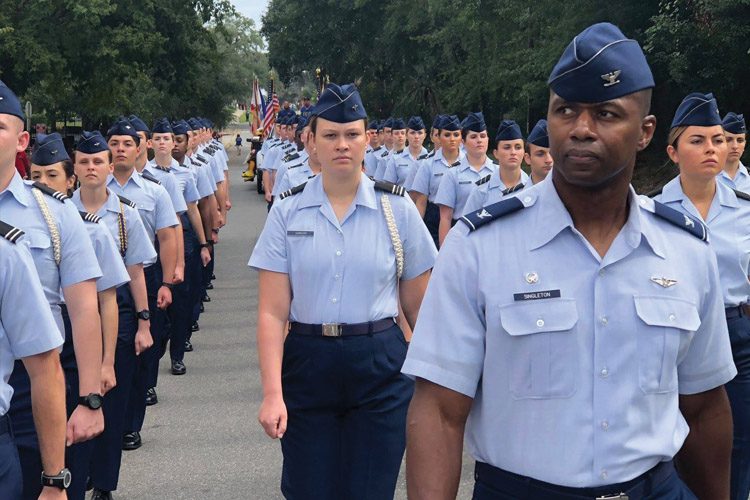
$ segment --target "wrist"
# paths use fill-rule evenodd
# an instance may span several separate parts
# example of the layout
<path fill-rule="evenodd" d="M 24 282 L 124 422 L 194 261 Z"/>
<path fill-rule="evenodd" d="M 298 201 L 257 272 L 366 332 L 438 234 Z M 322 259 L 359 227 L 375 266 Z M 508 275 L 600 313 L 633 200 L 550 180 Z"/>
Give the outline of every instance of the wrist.
<path fill-rule="evenodd" d="M 114 357 L 105 356 L 102 360 L 102 366 L 105 367 L 105 366 L 109 368 L 113 367 L 115 362 Z"/>
<path fill-rule="evenodd" d="M 172 291 L 174 286 L 172 283 L 163 282 L 161 286 L 166 288 Z"/>

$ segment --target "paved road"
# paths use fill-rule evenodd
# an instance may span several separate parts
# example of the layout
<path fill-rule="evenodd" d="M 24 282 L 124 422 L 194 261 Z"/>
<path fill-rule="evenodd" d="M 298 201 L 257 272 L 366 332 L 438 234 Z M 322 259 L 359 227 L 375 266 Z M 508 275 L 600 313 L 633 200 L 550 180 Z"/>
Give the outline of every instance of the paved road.
<path fill-rule="evenodd" d="M 113 494 L 116 500 L 149 500 L 154 499 L 208 500 L 233 498 L 266 500 L 280 498 L 279 485 L 282 458 L 279 443 L 266 437 L 256 419 L 262 396 L 256 346 L 257 274 L 245 266 L 265 220 L 266 206 L 264 199 L 255 192 L 255 183 L 243 183 L 240 177 L 242 156 L 237 156 L 230 150 L 230 179 L 233 208 L 229 213 L 227 227 L 222 230 L 216 250 L 215 289 L 209 293 L 212 299 L 201 318 L 201 331 L 193 335 L 194 352 L 186 354 L 187 374 L 182 376 L 171 376 L 168 356 L 162 360 L 158 392 L 159 404 L 149 408 L 142 434 L 143 446 L 137 451 L 124 452 L 119 490 Z M 465 456 L 462 487 L 458 498 L 470 498 L 472 462 Z M 396 499 L 406 499 L 402 470 Z"/>

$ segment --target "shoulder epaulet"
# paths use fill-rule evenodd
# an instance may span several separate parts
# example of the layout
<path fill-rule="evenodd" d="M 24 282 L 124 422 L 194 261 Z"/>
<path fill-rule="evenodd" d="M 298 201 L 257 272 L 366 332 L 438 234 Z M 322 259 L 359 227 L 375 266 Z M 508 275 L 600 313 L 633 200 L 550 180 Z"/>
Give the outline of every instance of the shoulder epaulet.
<path fill-rule="evenodd" d="M 16 242 L 24 233 L 23 231 L 0 220 L 0 236 L 6 239 L 12 243 L 16 243 Z"/>
<path fill-rule="evenodd" d="M 400 196 L 404 196 L 406 192 L 405 188 L 396 184 L 384 181 L 376 181 L 374 186 L 376 190 L 384 191 L 392 194 Z"/>
<path fill-rule="evenodd" d="M 99 223 L 101 221 L 101 217 L 98 216 L 84 211 L 79 211 L 79 213 L 84 221 L 95 223 Z"/>
<path fill-rule="evenodd" d="M 282 200 L 303 191 L 307 183 L 308 182 L 305 182 L 288 190 L 284 192 L 279 195 L 279 199 Z"/>
<path fill-rule="evenodd" d="M 141 175 L 143 178 L 152 182 L 160 185 L 161 183 L 160 181 L 151 175 L 145 172 L 142 172 Z"/>
<path fill-rule="evenodd" d="M 404 149 L 397 151 L 393 154 L 399 154 L 403 153 Z"/>
<path fill-rule="evenodd" d="M 289 166 L 287 170 L 288 170 L 300 167 L 300 166 L 304 165 L 304 162 L 302 162 L 291 166 Z"/>
<path fill-rule="evenodd" d="M 125 205 L 129 206 L 132 208 L 137 208 L 136 204 L 132 201 L 128 199 L 123 196 L 118 195 L 118 197 L 121 203 Z"/>
<path fill-rule="evenodd" d="M 488 223 L 525 208 L 525 206 L 521 200 L 515 197 L 512 197 L 484 207 L 480 210 L 464 216 L 459 219 L 467 224 L 470 230 L 473 231 Z"/>
<path fill-rule="evenodd" d="M 205 152 L 209 154 L 210 156 L 214 156 L 215 153 L 216 152 L 209 148 L 205 148 L 204 151 Z"/>
<path fill-rule="evenodd" d="M 457 166 L 461 164 L 461 162 L 459 159 L 452 164 L 448 166 L 448 168 L 452 168 Z"/>
<path fill-rule="evenodd" d="M 492 160 L 492 163 L 497 166 L 499 166 L 499 162 L 496 160 Z"/>
<path fill-rule="evenodd" d="M 389 155 L 391 153 L 387 150 L 385 151 L 383 151 L 385 152 L 381 154 L 381 158 L 383 158 Z"/>
<path fill-rule="evenodd" d="M 688 232 L 703 241 L 708 241 L 708 235 L 706 227 L 701 221 L 693 217 L 671 208 L 660 202 L 654 201 L 654 214 L 672 224 Z"/>
<path fill-rule="evenodd" d="M 747 201 L 750 201 L 750 194 L 748 194 L 746 193 L 735 189 L 734 191 L 737 197 L 743 199 Z"/>
<path fill-rule="evenodd" d="M 505 195 L 513 193 L 522 190 L 524 187 L 524 183 L 520 183 L 510 188 L 507 188 L 501 192 L 503 193 L 501 194 Z"/>
<path fill-rule="evenodd" d="M 295 152 L 295 153 L 287 155 L 288 156 L 284 157 L 282 161 L 286 162 L 299 158 L 300 156 L 298 152 Z"/>
<path fill-rule="evenodd" d="M 475 183 L 477 186 L 482 185 L 490 181 L 491 177 L 491 174 L 488 174 L 488 175 L 476 181 Z"/>
<path fill-rule="evenodd" d="M 417 157 L 417 160 L 422 160 L 428 158 L 430 154 L 428 152 Z"/>
<path fill-rule="evenodd" d="M 429 153 L 428 153 L 427 157 L 429 158 L 433 157 L 436 153 L 437 150 L 434 150 Z"/>
<path fill-rule="evenodd" d="M 382 148 L 382 144 L 381 146 L 377 146 L 379 147 L 373 149 L 373 152 L 376 152 L 381 150 Z"/>
<path fill-rule="evenodd" d="M 61 202 L 69 199 L 68 196 L 45 185 L 39 182 L 34 182 L 32 185 L 33 187 L 38 189 L 44 193 L 56 199 Z"/>
<path fill-rule="evenodd" d="M 200 161 L 204 163 L 207 163 L 207 160 L 199 154 L 196 154 L 196 158 Z"/>
<path fill-rule="evenodd" d="M 154 167 L 159 170 L 166 172 L 170 172 L 170 168 L 168 167 L 163 167 L 156 164 L 154 164 Z"/>
<path fill-rule="evenodd" d="M 660 188 L 653 190 L 647 193 L 646 196 L 650 198 L 653 198 L 661 194 L 662 194 L 663 188 L 664 187 L 660 187 Z"/>

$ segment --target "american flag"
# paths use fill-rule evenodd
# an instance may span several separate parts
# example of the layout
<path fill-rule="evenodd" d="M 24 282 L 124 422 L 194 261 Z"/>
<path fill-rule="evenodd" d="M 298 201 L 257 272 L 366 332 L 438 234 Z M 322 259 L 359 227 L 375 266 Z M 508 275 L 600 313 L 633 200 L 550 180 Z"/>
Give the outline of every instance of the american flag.
<path fill-rule="evenodd" d="M 275 122 L 275 114 L 280 108 L 278 98 L 275 89 L 275 83 L 272 76 L 270 87 L 270 98 L 269 103 L 266 108 L 266 111 L 263 122 L 263 134 L 267 137 L 270 133 Z"/>

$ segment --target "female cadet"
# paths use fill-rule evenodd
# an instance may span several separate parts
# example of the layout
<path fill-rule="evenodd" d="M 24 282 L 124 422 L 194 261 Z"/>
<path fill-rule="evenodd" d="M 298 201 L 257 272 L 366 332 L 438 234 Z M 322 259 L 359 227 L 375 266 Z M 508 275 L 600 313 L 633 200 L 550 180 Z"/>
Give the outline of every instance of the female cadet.
<path fill-rule="evenodd" d="M 463 155 L 459 149 L 461 141 L 460 123 L 456 115 L 445 115 L 438 126 L 440 129 L 439 140 L 441 147 L 438 152 L 422 161 L 410 187 L 410 193 L 432 237 L 436 247 L 439 246 L 439 232 L 440 212 L 435 200 L 442 178 L 449 169 L 459 165 Z"/>
<path fill-rule="evenodd" d="M 88 455 L 89 460 L 85 476 L 74 479 L 71 498 L 84 498 L 86 479 L 90 474 L 95 490 L 94 498 L 103 497 L 102 493 L 116 489 L 122 449 L 121 445 L 125 422 L 125 414 L 133 384 L 137 356 L 153 344 L 150 332 L 148 297 L 142 263 L 155 259 L 156 254 L 134 202 L 116 195 L 107 188 L 107 179 L 114 169 L 111 159 L 111 153 L 106 140 L 99 132 L 83 132 L 78 144 L 76 156 L 75 171 L 82 186 L 72 196 L 73 203 L 80 209 L 96 215 L 113 238 L 118 250 L 120 260 L 126 267 L 130 280 L 130 284 L 117 287 L 116 293 L 119 310 L 119 321 L 113 354 L 117 385 L 104 398 L 104 408 L 106 423 L 104 432 L 94 440 L 94 444 Z"/>
<path fill-rule="evenodd" d="M 115 347 L 118 329 L 118 309 L 116 293 L 117 287 L 125 285 L 130 279 L 123 264 L 112 236 L 100 218 L 78 207 L 87 229 L 102 275 L 97 281 L 97 289 L 101 322 L 103 352 L 101 376 L 101 394 L 106 395 L 117 383 L 115 368 Z M 55 133 L 48 135 L 38 135 L 30 168 L 31 179 L 72 197 L 76 177 L 73 170 L 73 164 L 66 152 L 60 134 Z M 61 362 L 65 375 L 68 393 L 67 398 L 67 411 L 69 417 L 78 405 L 78 399 L 73 392 L 78 385 L 78 374 L 72 336 L 72 329 L 66 305 L 61 304 L 65 333 L 65 339 L 61 356 Z M 85 487 L 74 492 L 73 483 L 85 485 L 93 440 L 69 446 L 66 450 L 66 464 L 74 478 L 68 493 L 68 499 L 84 499 Z M 107 411 L 105 410 L 105 429 L 107 425 Z M 51 155 L 51 151 L 58 151 L 58 154 Z"/>
<path fill-rule="evenodd" d="M 421 117 L 416 116 L 412 116 L 407 123 L 407 131 L 406 135 L 408 143 L 408 149 L 403 151 L 400 155 L 394 155 L 387 165 L 386 170 L 383 176 L 383 180 L 393 183 L 408 189 L 407 180 L 412 179 L 418 169 L 420 161 L 426 158 L 427 152 L 423 145 L 426 136 L 424 123 Z"/>
<path fill-rule="evenodd" d="M 395 118 L 392 122 L 390 131 L 391 143 L 391 147 L 377 160 L 377 167 L 373 179 L 377 181 L 382 181 L 388 165 L 394 158 L 403 154 L 405 148 L 407 136 L 406 124 L 402 118 Z"/>
<path fill-rule="evenodd" d="M 475 113 L 471 112 L 464 121 L 461 133 L 466 150 L 466 155 L 457 167 L 449 169 L 443 177 L 435 199 L 440 211 L 439 240 L 441 246 L 451 227 L 463 213 L 464 206 L 473 188 L 479 180 L 492 174 L 496 168 L 495 164 L 487 157 L 488 138 L 486 125 L 481 112 Z"/>
<path fill-rule="evenodd" d="M 729 112 L 722 121 L 722 125 L 725 133 L 728 149 L 728 157 L 723 169 L 719 176 L 719 180 L 723 182 L 730 187 L 742 191 L 746 193 L 750 193 L 750 174 L 747 169 L 741 161 L 746 145 L 746 126 L 743 114 Z"/>
<path fill-rule="evenodd" d="M 370 181 L 361 170 L 366 144 L 366 112 L 354 85 L 329 84 L 319 99 L 311 123 L 311 147 L 322 164 L 322 172 L 273 208 L 248 265 L 259 270 L 260 289 L 258 339 L 264 395 L 258 418 L 269 436 L 281 439 L 284 458 L 281 490 L 287 498 L 349 499 L 353 498 L 392 499 L 405 445 L 405 417 L 413 384 L 399 372 L 407 351 L 407 340 L 393 319 L 397 316 L 399 296 L 408 323 L 413 327 L 436 253 L 417 211 L 398 186 Z M 287 321 L 292 325 L 285 339 Z"/>
<path fill-rule="evenodd" d="M 738 374 L 734 379 L 725 385 L 732 409 L 734 425 L 734 440 L 731 469 L 731 500 L 747 500 L 750 490 L 750 322 L 744 310 L 750 299 L 750 283 L 748 279 L 750 259 L 750 197 L 717 181 L 717 175 L 722 171 L 728 152 L 725 135 L 715 99 L 709 94 L 694 93 L 687 96 L 680 105 L 673 120 L 669 134 L 667 151 L 672 161 L 679 165 L 680 174 L 664 186 L 655 199 L 674 209 L 700 219 L 708 226 L 709 240 L 717 256 L 719 275 L 733 355 Z"/>
<path fill-rule="evenodd" d="M 472 192 L 464 206 L 462 215 L 499 201 L 506 195 L 519 191 L 531 184 L 529 176 L 521 168 L 521 163 L 524 156 L 524 143 L 520 127 L 514 120 L 503 120 L 500 125 L 495 138 L 496 146 L 493 153 L 497 160 L 499 165 L 495 172 L 489 178 L 485 177 L 477 182 L 477 186 Z"/>

